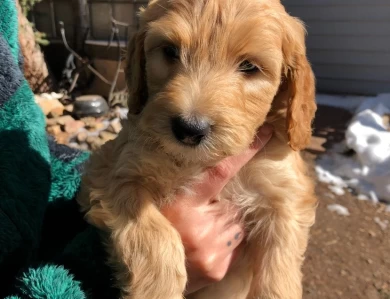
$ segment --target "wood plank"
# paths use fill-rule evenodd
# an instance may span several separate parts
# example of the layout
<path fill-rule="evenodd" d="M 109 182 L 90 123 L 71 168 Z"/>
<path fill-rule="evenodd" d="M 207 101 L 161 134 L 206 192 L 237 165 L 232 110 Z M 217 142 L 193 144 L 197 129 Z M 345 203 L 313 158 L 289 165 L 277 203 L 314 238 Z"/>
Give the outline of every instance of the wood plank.
<path fill-rule="evenodd" d="M 366 51 L 377 52 L 375 51 L 390 53 L 390 39 L 387 39 L 380 37 L 371 36 L 363 38 L 354 36 L 345 36 L 347 37 L 339 36 L 308 36 L 307 41 L 307 45 L 309 49 L 334 50 L 347 50 L 362 51 Z"/>
<path fill-rule="evenodd" d="M 384 67 L 379 66 L 375 67 L 371 66 L 355 66 L 351 65 L 347 67 L 342 65 L 317 64 L 313 64 L 313 69 L 316 75 L 320 77 L 332 78 L 336 79 L 365 80 L 370 81 L 387 82 L 390 86 L 390 68 L 383 66 Z"/>
<path fill-rule="evenodd" d="M 317 88 L 318 92 L 327 93 L 351 94 L 364 95 L 376 95 L 380 93 L 390 93 L 390 84 L 383 82 L 368 81 L 350 80 L 342 80 L 327 78 L 322 78 L 318 77 L 317 80 Z"/>
<path fill-rule="evenodd" d="M 306 22 L 313 20 L 317 21 L 317 20 L 340 21 L 344 22 L 347 21 L 390 21 L 390 4 L 388 5 L 384 5 L 378 6 L 372 5 L 360 6 L 356 5 L 334 6 L 324 6 L 319 8 L 318 6 L 308 6 L 306 5 L 289 7 L 288 10 L 291 14 L 300 18 Z"/>
<path fill-rule="evenodd" d="M 305 6 L 333 6 L 354 5 L 389 5 L 389 1 L 387 0 L 282 0 L 282 3 L 287 7 L 300 6 L 304 5 Z"/>
<path fill-rule="evenodd" d="M 365 52 L 342 50 L 320 50 L 312 49 L 308 51 L 308 56 L 311 63 L 316 64 L 338 64 L 347 66 L 352 65 L 379 66 L 386 66 L 390 68 L 390 52 L 386 53 Z"/>
<path fill-rule="evenodd" d="M 390 18 L 388 22 L 367 22 L 369 21 L 362 22 L 354 21 L 348 22 L 332 21 L 328 21 L 314 20 L 306 23 L 306 26 L 309 36 L 323 35 L 344 36 L 381 36 L 390 39 Z"/>

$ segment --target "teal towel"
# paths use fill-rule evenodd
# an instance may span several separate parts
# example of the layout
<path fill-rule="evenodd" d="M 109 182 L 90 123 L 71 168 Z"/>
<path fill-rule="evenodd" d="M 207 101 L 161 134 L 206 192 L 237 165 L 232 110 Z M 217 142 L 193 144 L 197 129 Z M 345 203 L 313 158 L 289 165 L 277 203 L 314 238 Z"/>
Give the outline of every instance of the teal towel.
<path fill-rule="evenodd" d="M 0 225 L 0 298 L 49 298 L 68 299 L 97 298 L 118 298 L 118 293 L 114 286 L 110 271 L 104 262 L 106 257 L 97 231 L 85 223 L 74 199 L 78 191 L 83 164 L 88 158 L 88 154 L 56 143 L 45 131 L 45 119 L 40 109 L 35 103 L 33 94 L 23 75 L 22 68 L 23 63 L 19 48 L 17 14 L 14 0 L 0 0 Z"/>

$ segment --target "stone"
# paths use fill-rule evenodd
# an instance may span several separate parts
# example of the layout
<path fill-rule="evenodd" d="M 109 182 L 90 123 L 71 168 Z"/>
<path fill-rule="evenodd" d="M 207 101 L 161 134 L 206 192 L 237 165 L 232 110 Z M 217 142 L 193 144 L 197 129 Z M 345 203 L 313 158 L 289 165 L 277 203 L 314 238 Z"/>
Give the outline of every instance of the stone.
<path fill-rule="evenodd" d="M 91 149 L 94 151 L 100 148 L 104 143 L 101 139 L 98 139 L 95 143 L 91 144 Z"/>
<path fill-rule="evenodd" d="M 67 145 L 72 148 L 79 149 L 80 147 L 81 146 L 77 143 L 75 142 L 71 142 Z"/>
<path fill-rule="evenodd" d="M 52 126 L 57 125 L 57 119 L 52 119 L 46 118 L 46 126 Z"/>
<path fill-rule="evenodd" d="M 99 135 L 102 139 L 105 144 L 108 141 L 115 139 L 117 136 L 118 135 L 105 131 L 101 131 Z"/>
<path fill-rule="evenodd" d="M 89 147 L 87 143 L 80 143 L 79 145 L 79 149 L 86 151 L 90 150 L 89 149 Z"/>
<path fill-rule="evenodd" d="M 53 118 L 57 118 L 63 115 L 64 111 L 64 107 L 57 107 L 53 109 L 52 109 L 48 115 L 48 117 Z"/>
<path fill-rule="evenodd" d="M 64 110 L 70 113 L 74 112 L 73 111 L 73 105 L 71 104 L 64 106 Z"/>
<path fill-rule="evenodd" d="M 100 146 L 104 144 L 103 140 L 97 136 L 88 136 L 88 139 L 87 137 L 86 141 L 90 146 L 92 150 L 96 150 L 96 149 L 100 148 Z"/>
<path fill-rule="evenodd" d="M 376 233 L 372 231 L 370 231 L 368 232 L 371 237 L 376 237 Z"/>
<path fill-rule="evenodd" d="M 114 118 L 110 123 L 109 127 L 108 127 L 107 131 L 115 134 L 118 134 L 122 128 L 122 126 L 119 118 Z"/>
<path fill-rule="evenodd" d="M 56 108 L 60 108 L 64 109 L 64 107 L 60 102 L 58 99 L 53 98 L 51 99 L 35 95 L 35 102 L 39 105 L 43 112 L 46 116 L 54 109 Z"/>
<path fill-rule="evenodd" d="M 96 122 L 94 129 L 96 131 L 100 131 L 105 129 L 106 127 L 106 125 L 104 123 L 100 122 Z"/>
<path fill-rule="evenodd" d="M 59 144 L 68 144 L 70 137 L 71 136 L 67 133 L 65 132 L 61 132 L 55 136 L 56 139 Z"/>
<path fill-rule="evenodd" d="M 97 136 L 88 136 L 86 139 L 86 141 L 88 144 L 92 144 L 95 140 L 96 139 L 100 137 Z"/>
<path fill-rule="evenodd" d="M 47 128 L 47 132 L 52 135 L 55 136 L 61 133 L 62 131 L 60 125 L 56 125 L 48 127 Z"/>
<path fill-rule="evenodd" d="M 67 123 L 75 121 L 70 115 L 66 115 L 62 116 L 56 119 L 57 124 L 62 125 L 60 126 L 65 126 Z"/>
<path fill-rule="evenodd" d="M 91 117 L 88 117 L 80 119 L 85 123 L 85 125 L 86 129 L 91 132 L 101 131 L 101 130 L 105 129 L 106 125 L 103 123 L 99 121 L 95 118 Z"/>
<path fill-rule="evenodd" d="M 92 117 L 86 117 L 79 119 L 85 123 L 85 127 L 88 129 L 89 128 L 94 128 L 96 123 L 96 118 Z"/>
<path fill-rule="evenodd" d="M 88 136 L 88 133 L 85 131 L 80 132 L 78 133 L 76 138 L 79 143 L 83 143 L 87 140 Z"/>
<path fill-rule="evenodd" d="M 66 132 L 70 134 L 74 134 L 78 132 L 79 130 L 85 126 L 84 122 L 83 122 L 79 120 L 72 120 L 74 121 L 67 122 L 64 126 L 65 133 Z"/>
<path fill-rule="evenodd" d="M 105 99 L 99 95 L 82 95 L 84 96 L 77 97 L 74 103 L 73 102 L 74 107 L 73 114 L 79 117 L 85 117 L 89 116 L 94 117 L 98 117 L 106 115 L 109 111 L 109 107 Z"/>
<path fill-rule="evenodd" d="M 123 108 L 118 106 L 114 106 L 116 107 L 110 112 L 110 118 L 117 118 L 122 119 L 127 117 L 128 110 L 127 108 Z"/>

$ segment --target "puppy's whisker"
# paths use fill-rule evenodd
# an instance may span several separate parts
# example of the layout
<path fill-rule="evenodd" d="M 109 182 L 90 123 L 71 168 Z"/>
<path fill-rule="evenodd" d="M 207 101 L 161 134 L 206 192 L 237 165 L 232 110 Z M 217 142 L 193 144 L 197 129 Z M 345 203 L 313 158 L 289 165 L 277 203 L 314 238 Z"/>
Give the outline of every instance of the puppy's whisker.
<path fill-rule="evenodd" d="M 163 6 L 159 3 L 157 5 L 161 8 L 165 10 L 165 11 L 169 10 L 167 8 Z"/>

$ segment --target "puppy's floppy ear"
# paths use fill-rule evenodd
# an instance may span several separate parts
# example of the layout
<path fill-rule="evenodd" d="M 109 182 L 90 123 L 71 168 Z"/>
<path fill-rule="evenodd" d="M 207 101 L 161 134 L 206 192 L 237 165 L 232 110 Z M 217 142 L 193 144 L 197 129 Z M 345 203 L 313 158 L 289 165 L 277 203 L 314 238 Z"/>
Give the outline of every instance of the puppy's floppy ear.
<path fill-rule="evenodd" d="M 290 89 L 290 96 L 288 100 L 286 124 L 288 138 L 290 147 L 295 150 L 303 149 L 310 143 L 311 135 L 311 125 L 314 118 L 316 109 L 315 96 L 315 78 L 309 62 L 306 56 L 305 38 L 306 32 L 303 24 L 299 20 L 288 15 L 285 19 L 285 33 L 283 43 L 284 67 L 284 75 L 287 79 L 288 88 Z"/>
<path fill-rule="evenodd" d="M 148 95 L 146 79 L 145 66 L 144 40 L 146 33 L 142 28 L 137 32 L 136 32 L 129 42 L 127 52 L 126 66 L 125 71 L 126 79 L 129 91 L 128 106 L 130 114 L 137 114 L 141 112 L 143 107 L 146 103 Z"/>

